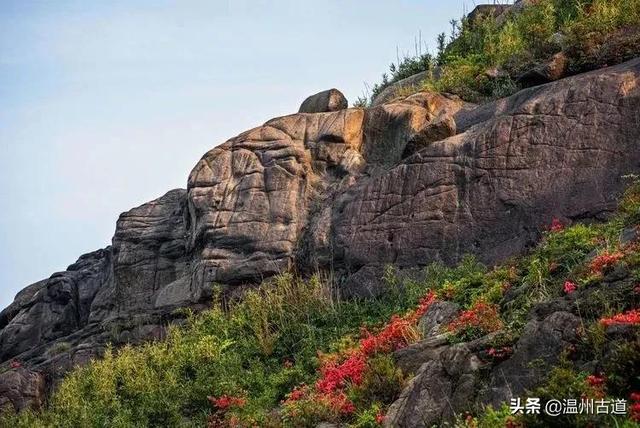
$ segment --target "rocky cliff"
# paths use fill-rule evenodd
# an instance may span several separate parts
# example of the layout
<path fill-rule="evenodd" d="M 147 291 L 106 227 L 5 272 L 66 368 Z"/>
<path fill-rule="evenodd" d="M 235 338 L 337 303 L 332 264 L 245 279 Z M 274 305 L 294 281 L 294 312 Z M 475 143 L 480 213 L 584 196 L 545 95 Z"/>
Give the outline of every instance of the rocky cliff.
<path fill-rule="evenodd" d="M 569 221 L 607 218 L 622 188 L 622 176 L 640 171 L 640 58 L 622 64 L 528 89 L 480 107 L 452 96 L 423 92 L 368 108 L 348 108 L 334 91 L 304 102 L 303 112 L 277 118 L 237 136 L 207 152 L 190 173 L 186 190 L 178 189 L 119 216 L 112 246 L 84 255 L 65 271 L 26 287 L 0 315 L 0 363 L 21 365 L 19 369 L 0 373 L 0 404 L 20 409 L 41 400 L 42 393 L 73 366 L 101 354 L 107 343 L 120 344 L 163 336 L 165 324 L 180 317 L 179 308 L 201 308 L 210 303 L 212 283 L 221 283 L 228 294 L 290 268 L 302 273 L 331 268 L 342 281 L 344 295 L 373 293 L 381 268 L 388 263 L 407 268 L 423 266 L 437 259 L 451 264 L 470 253 L 491 264 L 521 252 L 538 239 L 542 229 L 553 218 Z"/>

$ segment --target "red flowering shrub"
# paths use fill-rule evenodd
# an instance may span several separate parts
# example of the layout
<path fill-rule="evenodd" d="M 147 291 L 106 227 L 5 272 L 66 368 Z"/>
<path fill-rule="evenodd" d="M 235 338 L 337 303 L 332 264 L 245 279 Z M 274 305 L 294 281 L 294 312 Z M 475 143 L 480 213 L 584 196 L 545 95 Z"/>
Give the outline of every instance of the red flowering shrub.
<path fill-rule="evenodd" d="M 599 255 L 594 258 L 589 265 L 590 272 L 593 274 L 601 274 L 605 270 L 611 267 L 624 257 L 624 253 L 620 251 L 610 252 L 605 251 Z"/>
<path fill-rule="evenodd" d="M 334 413 L 347 415 L 351 414 L 355 412 L 355 405 L 349 400 L 344 392 L 337 392 L 339 393 L 326 394 L 322 397 L 327 403 L 329 407 Z"/>
<path fill-rule="evenodd" d="M 463 311 L 460 315 L 447 326 L 447 330 L 464 339 L 474 338 L 480 335 L 496 331 L 503 328 L 503 323 L 499 316 L 499 312 L 497 306 L 493 304 L 489 304 L 483 301 L 477 301 L 469 310 Z"/>
<path fill-rule="evenodd" d="M 227 410 L 232 407 L 241 408 L 246 404 L 246 400 L 243 398 L 230 396 L 226 395 L 222 395 L 222 396 L 218 398 L 212 397 L 207 397 L 210 402 L 219 410 Z"/>
<path fill-rule="evenodd" d="M 10 368 L 13 369 L 18 369 L 22 367 L 22 364 L 18 361 L 16 360 L 12 360 L 10 363 Z"/>
<path fill-rule="evenodd" d="M 429 292 L 426 296 L 421 299 L 416 309 L 402 317 L 394 315 L 386 326 L 375 335 L 371 334 L 365 328 L 363 331 L 364 338 L 360 341 L 359 351 L 366 356 L 379 352 L 390 352 L 401 348 L 417 338 L 414 326 L 418 321 L 426 312 L 436 299 L 435 293 Z"/>
<path fill-rule="evenodd" d="M 299 400 L 305 397 L 305 396 L 308 392 L 308 388 L 307 386 L 303 384 L 298 387 L 295 387 L 294 390 L 287 395 L 287 399 L 284 401 L 290 402 L 294 402 Z"/>
<path fill-rule="evenodd" d="M 380 425 L 384 424 L 385 416 L 384 411 L 383 413 L 381 409 L 376 415 L 376 422 Z"/>
<path fill-rule="evenodd" d="M 227 412 L 232 409 L 245 407 L 246 399 L 239 397 L 225 395 L 216 398 L 211 396 L 207 397 L 210 403 L 214 406 L 215 410 L 213 414 L 209 416 L 208 423 L 208 428 L 237 427 L 243 426 L 237 416 L 232 415 L 227 419 Z"/>
<path fill-rule="evenodd" d="M 506 347 L 496 348 L 489 348 L 487 351 L 487 355 L 495 360 L 503 360 L 507 358 L 513 353 L 513 349 L 509 346 L 504 346 Z"/>
<path fill-rule="evenodd" d="M 629 408 L 629 415 L 630 419 L 636 422 L 640 422 L 640 392 L 635 392 L 630 395 L 630 400 L 631 402 Z"/>
<path fill-rule="evenodd" d="M 413 341 L 419 339 L 414 326 L 436 299 L 434 292 L 429 292 L 425 297 L 421 299 L 416 309 L 403 316 L 394 315 L 388 324 L 375 335 L 363 328 L 363 337 L 360 341 L 357 348 L 344 355 L 332 355 L 322 357 L 319 372 L 320 377 L 313 387 L 301 386 L 293 390 L 283 402 L 285 412 L 289 418 L 312 419 L 338 420 L 345 415 L 349 415 L 355 412 L 355 405 L 346 395 L 345 391 L 350 387 L 360 385 L 369 367 L 370 358 L 378 353 L 388 353 L 406 346 Z"/>
<path fill-rule="evenodd" d="M 414 324 L 411 319 L 400 317 L 394 315 L 391 320 L 378 334 L 374 335 L 365 330 L 363 331 L 366 336 L 360 342 L 360 351 L 365 355 L 371 355 L 378 352 L 390 352 L 396 350 L 405 346 L 415 335 L 413 328 Z"/>
<path fill-rule="evenodd" d="M 565 281 L 563 288 L 565 293 L 568 294 L 569 294 L 575 291 L 577 288 L 576 284 L 571 281 L 567 281 L 569 280 Z"/>
<path fill-rule="evenodd" d="M 607 318 L 602 318 L 600 321 L 601 324 L 605 326 L 618 325 L 640 325 L 640 309 L 635 309 L 623 313 L 617 314 L 611 317 Z"/>
<path fill-rule="evenodd" d="M 525 426 L 520 422 L 519 422 L 514 418 L 510 416 L 507 419 L 505 422 L 505 428 L 522 428 Z"/>
<path fill-rule="evenodd" d="M 590 390 L 589 397 L 592 398 L 601 398 L 605 397 L 605 390 L 604 392 L 606 381 L 606 377 L 602 375 L 590 375 L 586 378 L 586 382 Z"/>
<path fill-rule="evenodd" d="M 554 232 L 559 232 L 563 230 L 564 229 L 564 225 L 561 223 L 559 219 L 555 218 L 553 218 L 550 228 L 550 231 L 556 233 Z"/>
<path fill-rule="evenodd" d="M 363 373 L 366 367 L 366 363 L 364 355 L 360 352 L 356 352 L 340 364 L 336 364 L 335 361 L 329 361 L 320 368 L 321 377 L 316 384 L 316 388 L 319 392 L 327 394 L 335 392 L 338 389 L 343 389 L 350 383 L 357 385 L 361 383 Z"/>

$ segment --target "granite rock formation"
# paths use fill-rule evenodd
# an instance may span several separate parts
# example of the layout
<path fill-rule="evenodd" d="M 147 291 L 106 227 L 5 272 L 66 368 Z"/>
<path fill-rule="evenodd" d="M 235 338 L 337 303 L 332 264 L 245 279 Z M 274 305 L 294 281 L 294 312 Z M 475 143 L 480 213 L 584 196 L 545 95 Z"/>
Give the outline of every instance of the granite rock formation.
<path fill-rule="evenodd" d="M 469 252 L 490 264 L 521 252 L 538 239 L 541 229 L 555 216 L 566 222 L 607 217 L 623 187 L 622 175 L 640 172 L 640 58 L 619 65 L 535 87 L 486 105 L 476 106 L 446 95 L 421 93 L 366 109 L 333 107 L 328 111 L 295 114 L 277 118 L 233 138 L 207 152 L 190 173 L 186 190 L 178 189 L 120 215 L 111 246 L 83 256 L 66 270 L 25 288 L 0 315 L 0 404 L 18 408 L 42 402 L 42 394 L 71 367 L 100 355 L 107 343 L 121 344 L 162 337 L 165 325 L 180 316 L 176 308 L 204 308 L 210 301 L 212 283 L 220 283 L 228 292 L 291 268 L 303 272 L 331 268 L 350 285 L 349 278 L 369 278 L 388 262 L 407 268 L 423 266 L 437 259 L 452 264 Z M 473 375 L 472 349 L 455 349 L 423 371 L 439 371 L 449 360 L 460 363 L 455 382 Z M 19 375 L 10 365 L 20 361 Z M 30 397 L 15 397 L 18 388 Z M 544 332 L 546 318 L 536 328 Z"/>
<path fill-rule="evenodd" d="M 338 90 L 333 88 L 310 96 L 304 100 L 299 109 L 298 113 L 316 113 L 337 111 L 348 108 L 348 102 L 344 95 Z"/>

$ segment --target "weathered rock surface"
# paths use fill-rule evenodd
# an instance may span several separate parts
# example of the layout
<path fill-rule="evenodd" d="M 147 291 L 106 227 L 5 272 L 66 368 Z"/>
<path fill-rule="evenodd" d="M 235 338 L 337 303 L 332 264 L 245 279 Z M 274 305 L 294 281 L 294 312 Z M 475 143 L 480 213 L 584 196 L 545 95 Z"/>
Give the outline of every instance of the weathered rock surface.
<path fill-rule="evenodd" d="M 345 96 L 337 89 L 333 88 L 333 89 L 326 90 L 313 95 L 304 100 L 299 109 L 299 113 L 312 113 L 331 112 L 341 110 L 348 108 L 348 102 Z"/>
<path fill-rule="evenodd" d="M 517 80 L 521 85 L 525 87 L 538 85 L 558 80 L 565 76 L 568 70 L 569 64 L 569 60 L 564 52 L 558 52 L 547 61 L 536 66 L 535 67 L 519 76 Z"/>
<path fill-rule="evenodd" d="M 625 267 L 621 266 L 607 274 L 600 283 L 580 289 L 569 295 L 533 305 L 528 314 L 526 324 L 515 343 L 507 347 L 508 351 L 496 359 L 494 346 L 504 349 L 504 338 L 499 331 L 469 342 L 451 344 L 446 334 L 439 334 L 439 329 L 424 332 L 425 339 L 393 353 L 397 365 L 405 371 L 414 375 L 396 401 L 390 407 L 385 422 L 385 426 L 409 428 L 440 426 L 453 420 L 454 415 L 467 411 L 481 410 L 488 405 L 498 408 L 512 398 L 525 397 L 546 381 L 551 370 L 559 365 L 562 359 L 580 370 L 595 372 L 613 359 L 619 343 L 637 340 L 632 325 L 613 325 L 606 328 L 607 343 L 603 344 L 602 354 L 579 352 L 580 347 L 584 342 L 584 326 L 613 301 L 628 300 L 631 307 L 637 307 L 640 299 L 633 291 L 637 283 Z M 431 306 L 421 321 L 427 322 L 446 312 L 453 310 L 455 305 L 450 302 L 439 302 Z M 518 294 L 516 289 L 512 295 L 507 294 L 502 304 L 506 304 Z"/>
<path fill-rule="evenodd" d="M 387 103 L 401 97 L 400 95 L 403 91 L 411 89 L 412 90 L 418 90 L 423 82 L 425 80 L 432 75 L 436 77 L 440 75 L 440 69 L 437 67 L 432 70 L 423 71 L 390 84 L 377 95 L 371 102 L 371 106 L 374 107 Z"/>
<path fill-rule="evenodd" d="M 425 428 L 442 421 L 451 421 L 455 415 L 474 407 L 480 408 L 488 404 L 498 407 L 512 398 L 522 396 L 539 384 L 544 379 L 550 368 L 557 364 L 562 353 L 578 342 L 577 330 L 580 325 L 580 319 L 572 313 L 564 310 L 576 310 L 568 301 L 558 300 L 550 304 L 542 305 L 535 309 L 518 342 L 514 345 L 515 351 L 507 360 L 493 366 L 486 352 L 498 332 L 467 343 L 449 344 L 446 335 L 429 336 L 424 340 L 393 353 L 397 363 L 406 373 L 416 373 L 389 410 L 385 422 L 387 427 Z M 433 311 L 433 315 L 441 312 L 441 308 Z"/>
<path fill-rule="evenodd" d="M 400 266 L 411 266 L 434 260 L 455 263 L 466 253 L 477 254 L 483 261 L 491 263 L 519 252 L 537 239 L 541 226 L 550 223 L 552 217 L 574 220 L 603 217 L 615 207 L 617 196 L 622 188 L 622 176 L 638 169 L 640 158 L 638 147 L 640 101 L 638 83 L 640 61 L 636 60 L 623 65 L 566 79 L 496 102 L 486 120 L 468 128 L 466 132 L 433 143 L 381 174 L 364 178 L 344 193 L 334 208 L 334 248 L 341 250 L 336 254 L 352 271 L 373 263 L 394 263 Z"/>
<path fill-rule="evenodd" d="M 444 95 L 422 93 L 367 109 L 347 109 L 317 113 L 299 113 L 277 118 L 241 134 L 206 153 L 191 172 L 186 190 L 176 190 L 120 216 L 111 246 L 83 256 L 66 270 L 25 288 L 0 315 L 0 370 L 7 368 L 10 359 L 20 360 L 26 369 L 45 375 L 48 388 L 69 368 L 101 354 L 106 343 L 124 343 L 162 336 L 177 307 L 201 308 L 209 302 L 211 282 L 221 283 L 229 290 L 238 285 L 251 284 L 294 266 L 301 272 L 332 268 L 350 285 L 349 274 L 367 280 L 362 293 L 375 293 L 374 276 L 386 262 L 403 267 L 419 267 L 438 259 L 452 264 L 469 252 L 490 263 L 518 253 L 539 237 L 541 227 L 555 217 L 565 220 L 599 219 L 611 211 L 623 186 L 621 176 L 640 171 L 640 59 L 625 64 L 539 86 L 484 106 L 474 106 Z M 424 372 L 442 370 L 437 363 Z"/>
<path fill-rule="evenodd" d="M 11 370 L 0 373 L 0 411 L 20 411 L 27 408 L 37 408 L 43 404 L 45 399 L 45 380 L 42 374 L 22 368 L 16 368 Z"/>

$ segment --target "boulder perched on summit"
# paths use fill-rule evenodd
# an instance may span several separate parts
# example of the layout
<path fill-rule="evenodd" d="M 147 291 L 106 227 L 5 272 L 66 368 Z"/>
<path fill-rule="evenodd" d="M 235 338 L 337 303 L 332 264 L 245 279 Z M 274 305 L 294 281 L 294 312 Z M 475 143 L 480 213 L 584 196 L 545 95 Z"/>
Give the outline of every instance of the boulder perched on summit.
<path fill-rule="evenodd" d="M 333 88 L 310 96 L 304 100 L 299 109 L 298 113 L 317 113 L 339 111 L 348 108 L 348 102 L 345 96 L 337 89 Z"/>

